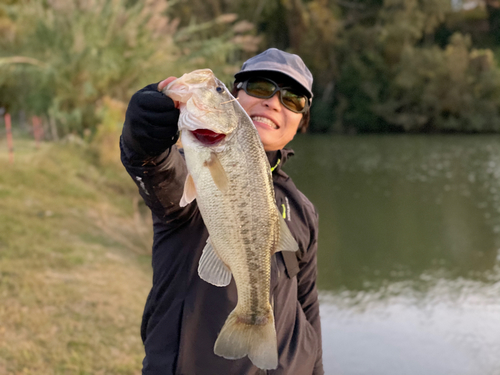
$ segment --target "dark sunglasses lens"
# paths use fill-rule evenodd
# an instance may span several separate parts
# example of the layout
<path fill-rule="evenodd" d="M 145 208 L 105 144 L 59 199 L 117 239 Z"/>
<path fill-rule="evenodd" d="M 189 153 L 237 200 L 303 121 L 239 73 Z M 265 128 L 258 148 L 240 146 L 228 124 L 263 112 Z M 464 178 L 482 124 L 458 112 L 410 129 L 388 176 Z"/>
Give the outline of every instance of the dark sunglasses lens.
<path fill-rule="evenodd" d="M 246 86 L 247 93 L 253 96 L 265 98 L 270 97 L 276 91 L 276 86 L 271 82 L 263 80 L 249 80 Z"/>
<path fill-rule="evenodd" d="M 279 89 L 276 84 L 270 81 L 263 79 L 252 79 L 248 81 L 245 89 L 246 93 L 252 96 L 262 98 L 269 98 L 275 94 Z M 307 103 L 307 98 L 303 95 L 298 95 L 286 89 L 282 89 L 280 93 L 280 98 L 281 102 L 285 107 L 294 112 L 302 112 L 305 110 Z"/>
<path fill-rule="evenodd" d="M 284 105 L 288 108 L 293 111 L 299 112 L 303 111 L 306 106 L 307 101 L 306 97 L 297 95 L 289 91 L 285 91 L 283 92 L 282 93 L 282 101 Z"/>

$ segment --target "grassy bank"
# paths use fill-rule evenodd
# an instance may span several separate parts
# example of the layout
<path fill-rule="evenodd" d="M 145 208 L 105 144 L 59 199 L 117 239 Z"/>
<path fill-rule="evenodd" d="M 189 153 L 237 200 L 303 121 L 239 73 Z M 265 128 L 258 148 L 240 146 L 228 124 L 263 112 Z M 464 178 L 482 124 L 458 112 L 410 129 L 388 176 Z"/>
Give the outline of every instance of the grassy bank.
<path fill-rule="evenodd" d="M 150 264 L 151 228 L 147 210 L 138 199 L 137 189 L 123 169 L 116 165 L 99 166 L 88 147 L 77 142 L 50 144 L 42 144 L 38 150 L 33 141 L 15 141 L 15 162 L 9 165 L 5 142 L 0 144 L 0 374 L 139 374 L 143 352 L 139 331 L 142 309 L 151 283 Z"/>

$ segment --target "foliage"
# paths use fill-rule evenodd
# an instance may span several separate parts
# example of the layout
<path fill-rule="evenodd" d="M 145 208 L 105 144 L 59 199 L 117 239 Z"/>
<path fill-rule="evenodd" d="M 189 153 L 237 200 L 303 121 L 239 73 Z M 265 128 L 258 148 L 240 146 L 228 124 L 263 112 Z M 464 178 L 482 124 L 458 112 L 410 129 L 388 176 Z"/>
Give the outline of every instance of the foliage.
<path fill-rule="evenodd" d="M 451 131 L 474 132 L 482 131 L 495 132 L 500 131 L 500 74 L 490 50 L 478 50 L 470 48 L 470 39 L 458 33 L 452 36 L 450 44 L 443 50 L 436 46 L 425 48 L 405 48 L 402 54 L 401 61 L 398 65 L 385 102 L 374 107 L 374 113 L 385 119 L 388 123 L 401 126 L 405 131 Z"/>
<path fill-rule="evenodd" d="M 311 132 L 463 131 L 467 132 L 498 131 L 498 68 L 495 56 L 500 54 L 497 14 L 494 1 L 487 1 L 487 6 L 468 10 L 451 9 L 450 0 L 171 0 L 68 0 L 0 0 L 0 105 L 14 111 L 20 109 L 45 116 L 61 135 L 73 132 L 95 134 L 97 124 L 103 124 L 103 111 L 96 110 L 106 97 L 126 103 L 133 92 L 144 85 L 197 68 L 211 68 L 228 85 L 242 62 L 256 53 L 272 46 L 301 55 L 315 77 Z"/>
<path fill-rule="evenodd" d="M 169 55 L 175 53 L 170 37 L 174 26 L 165 18 L 158 15 L 164 5 L 159 2 L 148 2 L 127 8 L 120 0 L 99 0 L 83 2 L 73 1 L 52 1 L 47 3 L 40 0 L 24 1 L 17 6 L 9 7 L 10 16 L 15 22 L 15 39 L 5 47 L 4 55 L 16 55 L 36 59 L 39 64 L 3 64 L 1 77 L 8 77 L 9 81 L 0 94 L 0 102 L 15 109 L 27 107 L 36 113 L 47 113 L 56 120 L 63 134 L 86 129 L 96 123 L 95 103 L 106 94 L 123 100 L 130 96 L 132 88 L 158 72 L 158 64 L 173 65 Z M 13 89 L 19 90 L 20 94 L 12 97 Z"/>
<path fill-rule="evenodd" d="M 181 53 L 176 63 L 183 68 L 183 73 L 193 68 L 211 68 L 220 79 L 229 84 L 245 59 L 255 54 L 258 49 L 260 38 L 254 35 L 254 25 L 247 21 L 238 21 L 238 16 L 233 13 L 224 13 L 211 20 L 199 23 L 191 23 L 181 28 L 174 36 L 174 41 Z"/>
<path fill-rule="evenodd" d="M 98 113 L 101 121 L 97 126 L 95 135 L 92 140 L 92 147 L 101 166 L 121 166 L 120 157 L 119 138 L 121 134 L 122 125 L 124 121 L 124 116 L 126 109 L 126 105 L 125 103 L 106 96 L 100 102 L 98 106 Z"/>
<path fill-rule="evenodd" d="M 417 131 L 454 131 L 471 132 L 499 130 L 500 112 L 499 71 L 491 50 L 472 49 L 470 38 L 457 32 L 450 39 L 444 49 L 433 43 L 435 33 L 450 11 L 448 1 L 386 0 L 375 18 L 375 22 L 370 26 L 358 25 L 342 31 L 341 42 L 335 46 L 340 70 L 337 80 L 336 107 L 337 116 L 341 119 L 340 131 L 352 130 L 360 132 Z"/>
<path fill-rule="evenodd" d="M 219 75 L 229 77 L 235 69 L 228 69 L 227 60 L 235 61 L 239 57 L 234 52 L 244 48 L 232 41 L 235 36 L 244 37 L 249 28 L 238 33 L 232 29 L 235 19 L 221 16 L 218 20 L 177 31 L 177 21 L 170 19 L 165 15 L 168 7 L 165 0 L 132 1 L 120 0 L 50 0 L 24 0 L 12 5 L 2 4 L 1 8 L 8 17 L 10 37 L 0 38 L 0 105 L 12 110 L 27 109 L 34 114 L 47 114 L 56 124 L 60 134 L 76 133 L 83 134 L 86 128 L 93 132 L 100 121 L 96 106 L 101 99 L 108 96 L 126 103 L 134 91 L 147 84 L 199 67 L 206 67 L 208 60 L 215 61 Z M 209 33 L 215 26 L 223 26 L 219 34 Z M 247 45 L 253 41 L 246 39 Z"/>

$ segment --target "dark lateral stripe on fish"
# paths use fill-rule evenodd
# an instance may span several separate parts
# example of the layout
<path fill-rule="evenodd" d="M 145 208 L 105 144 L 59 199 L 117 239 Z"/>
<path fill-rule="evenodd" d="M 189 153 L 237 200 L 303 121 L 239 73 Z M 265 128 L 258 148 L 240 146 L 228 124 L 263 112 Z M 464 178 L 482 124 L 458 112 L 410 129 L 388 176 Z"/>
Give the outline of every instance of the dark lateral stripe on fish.
<path fill-rule="evenodd" d="M 217 133 L 207 129 L 196 129 L 198 130 L 191 131 L 196 138 L 197 140 L 206 145 L 213 145 L 219 142 L 227 136 L 224 134 Z"/>
<path fill-rule="evenodd" d="M 245 247 L 245 251 L 247 259 L 247 266 L 250 285 L 256 286 L 258 282 L 258 273 L 260 265 L 254 262 L 257 256 L 256 252 L 252 245 L 252 240 L 245 235 L 242 235 L 243 242 L 246 246 Z M 250 299 L 251 301 L 250 306 L 252 315 L 257 313 L 256 309 L 259 305 L 259 292 L 257 287 L 251 287 L 250 290 Z M 243 225 L 241 229 L 240 233 L 245 230 L 246 225 Z"/>
<path fill-rule="evenodd" d="M 260 258 L 258 249 L 250 245 L 257 243 L 257 234 L 254 230 L 250 233 L 251 239 L 244 235 L 248 231 L 244 229 L 247 225 L 251 225 L 251 221 L 245 220 L 244 221 L 239 233 L 242 234 L 243 243 L 245 243 L 245 251 L 247 259 L 247 267 L 250 285 L 257 286 L 262 278 L 266 277 L 266 273 L 258 259 Z M 257 322 L 261 320 L 270 313 L 266 310 L 262 310 L 262 305 L 260 301 L 262 292 L 258 287 L 250 288 L 250 313 L 252 324 L 258 324 Z"/>
<path fill-rule="evenodd" d="M 258 274 L 260 270 L 260 265 L 255 263 L 254 262 L 258 255 L 252 245 L 255 241 L 255 234 L 251 229 L 252 221 L 248 219 L 245 213 L 244 207 L 240 207 L 239 213 L 239 217 L 242 218 L 241 223 L 240 231 L 242 242 L 245 246 L 245 252 L 247 260 L 247 269 L 250 285 L 256 286 L 258 282 L 259 278 Z M 259 289 L 253 286 L 250 290 L 250 303 L 251 315 L 254 316 L 258 315 L 259 297 Z"/>

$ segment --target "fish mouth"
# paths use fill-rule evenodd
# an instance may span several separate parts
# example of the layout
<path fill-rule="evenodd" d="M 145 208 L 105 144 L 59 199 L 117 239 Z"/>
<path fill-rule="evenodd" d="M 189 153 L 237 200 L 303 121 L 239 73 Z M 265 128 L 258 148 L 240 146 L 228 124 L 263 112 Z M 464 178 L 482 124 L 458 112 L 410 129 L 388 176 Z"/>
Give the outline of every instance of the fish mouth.
<path fill-rule="evenodd" d="M 217 133 L 207 129 L 198 129 L 191 131 L 191 132 L 197 140 L 206 145 L 213 145 L 218 143 L 222 141 L 226 136 L 225 134 Z"/>

